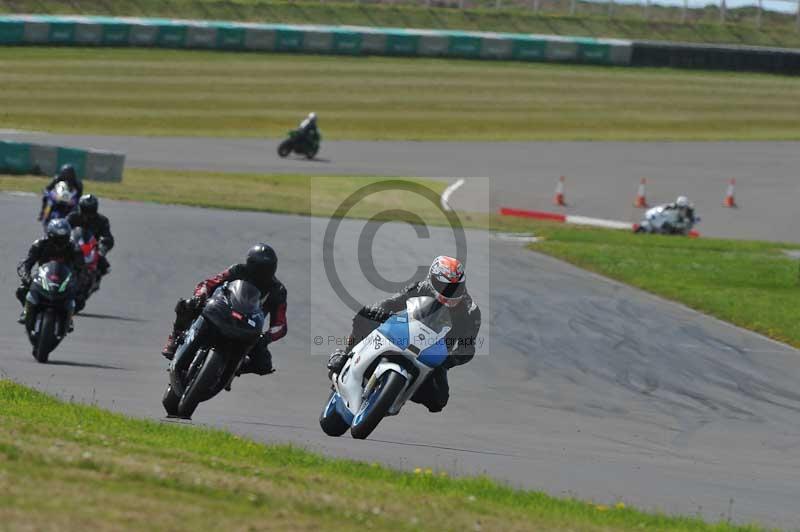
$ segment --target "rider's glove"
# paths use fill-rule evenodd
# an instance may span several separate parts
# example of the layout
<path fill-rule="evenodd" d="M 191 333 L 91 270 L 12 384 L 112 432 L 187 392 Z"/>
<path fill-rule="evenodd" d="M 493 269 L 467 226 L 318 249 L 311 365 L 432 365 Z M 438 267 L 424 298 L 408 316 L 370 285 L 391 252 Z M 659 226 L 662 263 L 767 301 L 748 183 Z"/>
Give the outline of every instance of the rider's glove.
<path fill-rule="evenodd" d="M 195 296 L 188 300 L 188 306 L 196 312 L 202 309 L 205 304 L 206 300 L 206 296 Z"/>

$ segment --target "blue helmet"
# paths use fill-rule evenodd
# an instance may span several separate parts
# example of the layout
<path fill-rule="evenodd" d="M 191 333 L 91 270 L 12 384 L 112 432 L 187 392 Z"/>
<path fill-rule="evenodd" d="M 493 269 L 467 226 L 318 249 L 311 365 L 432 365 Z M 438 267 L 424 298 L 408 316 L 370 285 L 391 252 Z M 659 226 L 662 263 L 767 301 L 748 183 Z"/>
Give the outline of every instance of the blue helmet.
<path fill-rule="evenodd" d="M 46 229 L 46 235 L 48 239 L 60 244 L 65 245 L 69 242 L 71 233 L 71 227 L 67 220 L 63 218 L 57 218 L 59 219 L 54 219 L 49 222 Z"/>

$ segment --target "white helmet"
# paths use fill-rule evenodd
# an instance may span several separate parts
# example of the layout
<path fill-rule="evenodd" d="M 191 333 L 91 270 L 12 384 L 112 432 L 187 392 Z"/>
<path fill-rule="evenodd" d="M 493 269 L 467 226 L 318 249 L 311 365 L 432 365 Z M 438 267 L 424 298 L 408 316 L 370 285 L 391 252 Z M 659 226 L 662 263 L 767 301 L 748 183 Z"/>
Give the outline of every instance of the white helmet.
<path fill-rule="evenodd" d="M 676 200 L 675 204 L 679 207 L 689 207 L 689 201 L 687 197 L 685 196 L 679 196 Z"/>
<path fill-rule="evenodd" d="M 308 115 L 307 119 L 312 122 L 316 121 L 317 116 L 315 112 L 310 112 Z"/>

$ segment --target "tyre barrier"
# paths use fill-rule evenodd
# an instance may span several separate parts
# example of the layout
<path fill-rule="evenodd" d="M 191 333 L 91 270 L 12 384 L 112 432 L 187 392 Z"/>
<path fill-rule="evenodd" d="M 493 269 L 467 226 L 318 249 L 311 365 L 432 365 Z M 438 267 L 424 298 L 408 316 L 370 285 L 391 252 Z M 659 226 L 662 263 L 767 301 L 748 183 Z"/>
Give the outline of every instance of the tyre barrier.
<path fill-rule="evenodd" d="M 87 149 L 88 150 L 38 144 L 4 141 L 0 141 L 0 173 L 9 174 L 30 174 L 51 176 L 55 174 L 61 165 L 69 163 L 74 166 L 79 177 L 83 179 L 112 182 L 120 182 L 122 178 L 125 158 L 124 154 Z"/>
<path fill-rule="evenodd" d="M 47 45 L 140 47 L 285 52 L 354 55 L 410 56 L 584 63 L 607 65 L 628 65 L 631 57 L 631 41 L 622 40 L 519 34 L 346 26 L 289 25 L 147 18 L 84 16 L 9 15 L 0 17 L 0 45 Z"/>
<path fill-rule="evenodd" d="M 634 41 L 632 47 L 631 66 L 645 66 L 738 71 L 748 71 L 787 74 L 800 74 L 800 50 L 762 47 L 709 45 L 647 41 Z"/>

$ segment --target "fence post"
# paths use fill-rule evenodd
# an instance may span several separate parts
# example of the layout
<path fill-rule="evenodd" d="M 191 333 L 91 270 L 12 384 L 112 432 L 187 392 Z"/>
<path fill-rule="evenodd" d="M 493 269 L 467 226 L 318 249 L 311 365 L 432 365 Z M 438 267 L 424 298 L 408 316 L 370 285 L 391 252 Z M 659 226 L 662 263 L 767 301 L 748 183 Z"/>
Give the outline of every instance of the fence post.
<path fill-rule="evenodd" d="M 681 23 L 685 23 L 687 19 L 688 5 L 688 0 L 683 0 L 683 4 L 681 16 Z"/>
<path fill-rule="evenodd" d="M 576 14 L 577 10 L 577 0 L 571 0 L 570 5 L 570 13 L 569 11 L 570 16 L 574 16 Z M 800 8 L 799 6 L 798 13 L 798 28 L 800 28 Z"/>
<path fill-rule="evenodd" d="M 608 16 L 609 18 L 613 18 L 614 14 L 614 0 L 609 0 L 608 7 Z"/>
<path fill-rule="evenodd" d="M 762 20 L 763 4 L 762 0 L 758 0 L 757 11 L 757 21 L 756 21 L 758 30 L 759 29 L 761 29 L 762 25 Z"/>
<path fill-rule="evenodd" d="M 796 21 L 796 31 L 800 32 L 800 0 L 798 0 L 797 12 Z"/>
<path fill-rule="evenodd" d="M 650 0 L 646 0 L 645 4 L 644 5 L 644 16 L 645 20 L 649 20 L 650 18 Z"/>
<path fill-rule="evenodd" d="M 495 8 L 498 9 L 502 7 L 502 0 L 496 0 L 495 4 Z"/>
<path fill-rule="evenodd" d="M 538 14 L 538 13 L 540 9 L 540 0 L 533 0 L 532 5 L 533 11 Z"/>
<path fill-rule="evenodd" d="M 720 23 L 725 23 L 726 19 L 726 0 L 721 0 L 720 3 Z"/>

